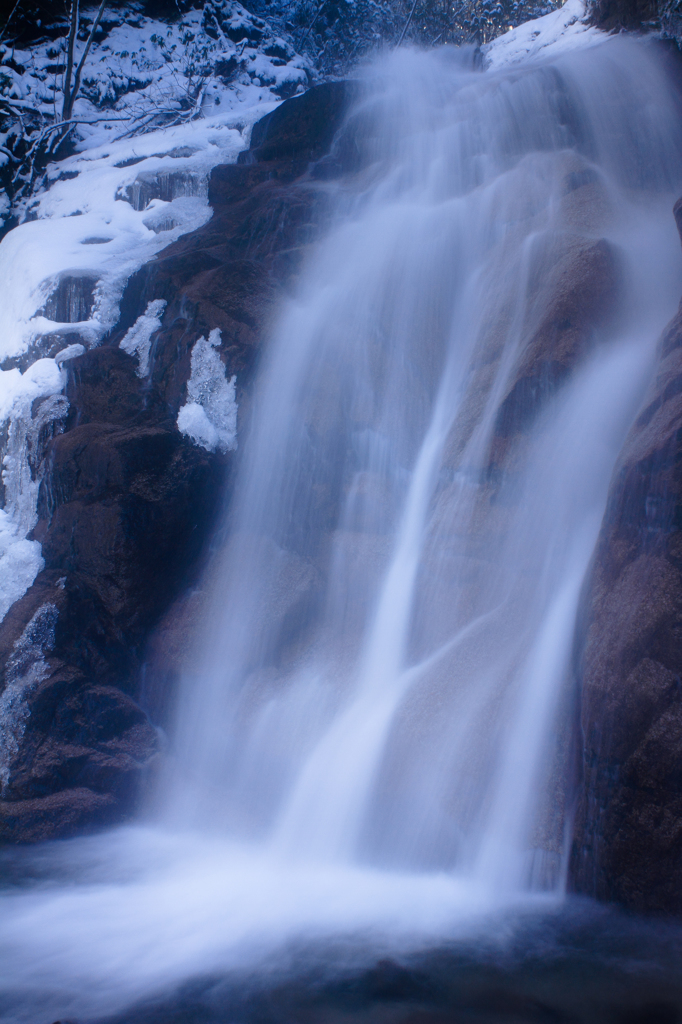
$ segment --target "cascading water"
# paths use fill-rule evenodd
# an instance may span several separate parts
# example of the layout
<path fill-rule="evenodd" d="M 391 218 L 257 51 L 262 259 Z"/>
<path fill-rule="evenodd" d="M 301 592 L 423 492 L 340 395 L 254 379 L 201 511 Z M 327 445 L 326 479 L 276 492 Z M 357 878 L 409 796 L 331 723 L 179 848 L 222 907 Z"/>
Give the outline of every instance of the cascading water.
<path fill-rule="evenodd" d="M 566 680 L 579 591 L 599 529 L 611 468 L 650 369 L 660 311 L 674 309 L 679 261 L 661 278 L 660 259 L 642 259 L 643 248 L 664 250 L 652 208 L 664 193 L 665 233 L 675 245 L 668 193 L 680 157 L 675 114 L 650 63 L 636 80 L 624 69 L 636 47 L 616 44 L 555 65 L 490 77 L 470 71 L 464 55 L 400 53 L 375 71 L 340 135 L 339 150 L 353 138 L 362 167 L 338 189 L 338 222 L 314 256 L 296 300 L 285 310 L 265 362 L 251 435 L 245 447 L 231 542 L 223 555 L 210 623 L 183 698 L 173 801 L 188 780 L 182 815 L 213 821 L 249 838 L 262 838 L 283 855 L 339 861 L 455 869 L 490 883 L 524 888 L 533 849 L 559 863 L 564 836 L 559 822 L 541 839 L 557 704 Z M 641 102 L 642 77 L 656 97 Z M 619 288 L 618 315 L 608 307 Z"/>
<path fill-rule="evenodd" d="M 101 1015 L 202 973 L 254 966 L 296 936 L 372 935 L 373 949 L 416 948 L 482 926 L 475 913 L 561 897 L 570 832 L 572 691 L 571 654 L 580 593 L 599 529 L 614 462 L 654 367 L 657 338 L 679 299 L 682 264 L 671 209 L 682 179 L 682 135 L 676 97 L 655 48 L 618 38 L 547 64 L 483 74 L 467 53 L 399 51 L 367 71 L 331 156 L 347 173 L 322 184 L 333 210 L 332 226 L 311 256 L 296 296 L 286 303 L 265 354 L 224 550 L 217 558 L 210 609 L 178 697 L 177 726 L 154 825 L 59 845 L 39 861 L 44 887 L 6 900 L 0 938 L 11 943 L 8 1020 L 35 1020 L 36 999 L 46 1012 Z M 64 880 L 75 869 L 84 885 Z"/>

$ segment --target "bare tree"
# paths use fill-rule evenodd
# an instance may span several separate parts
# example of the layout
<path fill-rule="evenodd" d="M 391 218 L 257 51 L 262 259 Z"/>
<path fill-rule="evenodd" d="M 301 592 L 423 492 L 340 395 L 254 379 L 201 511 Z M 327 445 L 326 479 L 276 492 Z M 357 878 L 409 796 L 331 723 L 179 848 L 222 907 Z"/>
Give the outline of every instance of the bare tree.
<path fill-rule="evenodd" d="M 72 0 L 71 5 L 69 34 L 67 41 L 66 68 L 64 76 L 63 89 L 62 122 L 69 122 L 73 114 L 73 107 L 80 88 L 82 71 L 103 13 L 106 0 L 101 0 L 96 16 L 91 29 L 82 55 L 76 69 L 75 75 L 72 79 L 74 64 L 75 42 L 77 37 L 79 21 L 79 0 Z"/>

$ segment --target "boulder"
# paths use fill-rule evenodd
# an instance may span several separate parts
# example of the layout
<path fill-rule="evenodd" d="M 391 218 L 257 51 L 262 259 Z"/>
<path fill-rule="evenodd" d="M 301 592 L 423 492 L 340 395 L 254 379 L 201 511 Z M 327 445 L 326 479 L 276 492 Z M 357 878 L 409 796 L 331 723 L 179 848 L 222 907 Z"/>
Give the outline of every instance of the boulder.
<path fill-rule="evenodd" d="M 579 790 L 571 871 L 573 889 L 641 911 L 682 915 L 682 532 L 682 309 L 662 336 L 659 370 L 620 456 L 612 480 L 608 503 L 581 614 L 583 626 L 577 642 L 580 677 L 582 778 Z M 679 222 L 682 204 L 678 202 L 675 212 Z"/>

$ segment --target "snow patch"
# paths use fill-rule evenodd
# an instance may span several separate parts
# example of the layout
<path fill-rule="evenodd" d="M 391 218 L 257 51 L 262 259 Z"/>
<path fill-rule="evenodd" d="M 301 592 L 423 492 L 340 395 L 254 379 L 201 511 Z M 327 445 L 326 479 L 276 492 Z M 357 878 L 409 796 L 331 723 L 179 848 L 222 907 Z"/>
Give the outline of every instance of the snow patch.
<path fill-rule="evenodd" d="M 187 385 L 187 402 L 178 412 L 177 423 L 179 431 L 188 436 L 197 444 L 209 451 L 225 451 L 237 449 L 237 404 L 235 398 L 236 375 L 227 381 L 224 365 L 215 349 L 220 345 L 221 333 L 218 328 L 210 332 L 208 342 L 202 335 L 193 346 L 191 357 L 191 375 Z"/>
<path fill-rule="evenodd" d="M 588 10 L 586 0 L 567 0 L 562 7 L 539 18 L 520 25 L 481 47 L 485 62 L 486 70 L 496 70 L 514 64 L 548 58 L 554 58 L 572 49 L 594 45 L 607 38 L 607 34 L 587 23 Z"/>
<path fill-rule="evenodd" d="M 132 356 L 137 355 L 138 359 L 137 376 L 146 377 L 149 372 L 149 358 L 152 334 L 160 329 L 162 314 L 167 304 L 166 300 L 153 300 L 147 306 L 145 313 L 140 316 L 121 341 L 119 347 Z"/>

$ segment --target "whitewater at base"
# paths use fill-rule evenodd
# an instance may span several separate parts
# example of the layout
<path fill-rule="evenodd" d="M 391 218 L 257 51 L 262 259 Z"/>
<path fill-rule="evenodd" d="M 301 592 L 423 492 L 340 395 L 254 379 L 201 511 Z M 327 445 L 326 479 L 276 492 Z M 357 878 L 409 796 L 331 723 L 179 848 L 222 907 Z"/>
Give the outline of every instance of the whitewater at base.
<path fill-rule="evenodd" d="M 228 972 L 296 972 L 295 943 L 344 942 L 336 971 L 457 941 L 503 944 L 514 931 L 509 915 L 547 914 L 563 900 L 571 835 L 571 731 L 576 701 L 571 659 L 580 594 L 600 528 L 612 469 L 655 367 L 657 339 L 680 298 L 682 259 L 671 210 L 681 186 L 682 138 L 678 100 L 654 45 L 619 38 L 547 63 L 485 73 L 474 67 L 473 53 L 400 51 L 368 69 L 318 182 L 332 226 L 309 260 L 295 296 L 284 305 L 264 357 L 228 525 L 229 539 L 214 565 L 206 626 L 188 657 L 166 771 L 145 827 L 56 844 L 5 859 L 17 873 L 1 896 L 0 929 L 3 1023 L 100 1019 L 197 978 Z"/>

